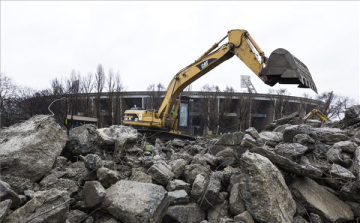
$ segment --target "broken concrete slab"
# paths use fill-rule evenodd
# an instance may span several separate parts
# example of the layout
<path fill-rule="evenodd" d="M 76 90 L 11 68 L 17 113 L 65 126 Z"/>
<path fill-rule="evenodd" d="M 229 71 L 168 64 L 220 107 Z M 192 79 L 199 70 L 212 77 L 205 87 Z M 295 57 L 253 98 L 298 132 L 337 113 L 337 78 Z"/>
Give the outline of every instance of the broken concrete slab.
<path fill-rule="evenodd" d="M 0 222 L 3 222 L 4 218 L 6 217 L 10 210 L 10 207 L 12 203 L 12 200 L 10 199 L 6 199 L 8 200 L 4 200 L 0 202 Z"/>
<path fill-rule="evenodd" d="M 184 190 L 176 190 L 174 191 L 168 192 L 168 196 L 170 200 L 170 204 L 171 206 L 175 205 L 188 204 L 190 199 L 186 191 Z"/>
<path fill-rule="evenodd" d="M 84 196 L 84 202 L 86 207 L 93 208 L 100 204 L 103 200 L 105 198 L 106 192 L 104 188 L 99 181 L 87 181 L 84 186 L 84 192 L 83 190 Z"/>
<path fill-rule="evenodd" d="M 334 195 L 328 191 L 311 179 L 306 177 L 297 177 L 293 182 L 290 187 L 292 192 L 294 196 L 297 200 L 302 205 L 308 210 L 318 214 L 328 221 L 333 222 L 343 222 L 350 221 L 354 219 L 354 215 L 350 207 Z"/>
<path fill-rule="evenodd" d="M 164 218 L 163 222 L 166 223 L 171 223 L 175 222 L 180 223 L 196 223 L 200 222 L 206 218 L 206 215 L 204 211 L 200 209 L 200 207 L 196 204 L 189 204 L 187 205 L 178 205 L 169 207 Z"/>
<path fill-rule="evenodd" d="M 102 185 L 106 188 L 110 187 L 111 185 L 116 183 L 117 182 L 121 179 L 120 174 L 116 171 L 108 169 L 109 168 L 101 167 L 103 168 L 99 168 L 96 173 L 97 177 L 97 178 Z"/>
<path fill-rule="evenodd" d="M 150 167 L 147 171 L 147 172 L 152 178 L 152 179 L 161 184 L 164 186 L 166 186 L 170 180 L 171 181 L 174 177 L 174 175 L 169 168 L 161 163 L 156 163 Z"/>
<path fill-rule="evenodd" d="M 1 130 L 0 137 L 0 161 L 1 176 L 11 175 L 31 180 L 31 182 L 35 182 L 39 180 L 48 172 L 52 169 L 56 159 L 60 154 L 65 146 L 67 138 L 66 132 L 58 125 L 53 117 L 45 115 L 39 115 L 33 117 L 26 121 Z"/>
<path fill-rule="evenodd" d="M 248 210 L 256 221 L 272 223 L 273 222 L 287 222 L 291 223 L 296 210 L 296 205 L 281 173 L 270 161 L 270 160 L 265 157 L 255 153 L 245 152 L 241 159 L 241 169 L 240 192 L 241 196 L 245 201 L 246 210 Z"/>
<path fill-rule="evenodd" d="M 135 223 L 141 222 L 146 223 L 160 223 L 170 203 L 166 190 L 161 186 L 153 184 L 134 182 L 125 180 L 121 180 L 106 190 L 106 195 L 102 204 L 104 209 L 106 210 L 116 218 L 122 222 Z"/>
<path fill-rule="evenodd" d="M 246 210 L 245 205 L 245 203 L 241 196 L 240 192 L 240 188 L 239 183 L 235 183 L 237 184 L 234 184 L 231 190 L 229 200 L 230 212 L 234 215 L 238 215 L 242 213 Z"/>
<path fill-rule="evenodd" d="M 11 208 L 16 208 L 20 203 L 20 199 L 17 193 L 16 193 L 11 189 L 10 185 L 5 182 L 1 180 L 0 181 L 0 201 L 4 201 L 8 199 L 9 199 L 12 201 L 11 204 Z"/>
<path fill-rule="evenodd" d="M 40 191 L 35 193 L 34 198 L 29 201 L 23 206 L 17 209 L 6 217 L 3 223 L 19 223 L 30 222 L 31 220 L 36 218 L 36 222 L 41 223 L 65 223 L 69 213 L 69 209 L 70 197 L 66 191 L 60 191 L 56 189 L 50 189 L 52 190 Z"/>

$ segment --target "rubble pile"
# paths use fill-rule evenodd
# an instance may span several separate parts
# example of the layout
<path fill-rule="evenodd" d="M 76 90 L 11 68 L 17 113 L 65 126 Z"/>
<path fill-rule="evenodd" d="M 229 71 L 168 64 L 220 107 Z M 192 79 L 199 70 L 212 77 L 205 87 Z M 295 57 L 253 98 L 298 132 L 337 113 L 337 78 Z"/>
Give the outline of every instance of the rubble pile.
<path fill-rule="evenodd" d="M 7 223 L 83 223 L 209 223 L 246 223 L 265 222 L 269 223 L 344 222 L 359 222 L 360 215 L 360 129 L 357 125 L 360 121 L 360 108 L 351 108 L 346 117 L 338 123 L 322 126 L 302 123 L 298 116 L 294 115 L 273 123 L 264 131 L 260 133 L 251 127 L 245 131 L 222 135 L 221 139 L 199 138 L 194 141 L 181 140 L 163 141 L 157 139 L 155 144 L 151 144 L 133 128 L 125 126 L 112 126 L 108 128 L 98 129 L 92 125 L 85 125 L 72 129 L 69 135 L 50 116 L 36 116 L 25 122 L 0 130 L 0 165 L 1 169 L 0 192 L 0 222 Z"/>

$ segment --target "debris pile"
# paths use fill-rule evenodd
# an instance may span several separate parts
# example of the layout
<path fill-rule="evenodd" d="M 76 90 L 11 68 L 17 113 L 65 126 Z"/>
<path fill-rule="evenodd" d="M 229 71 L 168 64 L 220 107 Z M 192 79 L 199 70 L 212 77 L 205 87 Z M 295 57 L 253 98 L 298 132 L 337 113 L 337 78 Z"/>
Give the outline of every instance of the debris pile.
<path fill-rule="evenodd" d="M 98 129 L 92 125 L 84 125 L 73 129 L 69 135 L 49 116 L 36 116 L 24 122 L 0 131 L 0 157 L 1 161 L 0 200 L 0 222 L 9 223 L 47 223 L 140 223 L 228 223 L 232 222 L 245 223 L 265 222 L 269 223 L 344 222 L 358 222 L 360 218 L 360 129 L 356 126 L 360 121 L 360 109 L 351 108 L 346 118 L 330 127 L 317 127 L 302 123 L 296 115 L 279 120 L 265 131 L 259 133 L 252 127 L 245 131 L 222 135 L 221 139 L 199 138 L 194 141 L 185 141 L 177 139 L 165 142 L 157 139 L 155 144 L 151 144 L 133 128 L 125 126 L 112 126 L 108 128 Z"/>

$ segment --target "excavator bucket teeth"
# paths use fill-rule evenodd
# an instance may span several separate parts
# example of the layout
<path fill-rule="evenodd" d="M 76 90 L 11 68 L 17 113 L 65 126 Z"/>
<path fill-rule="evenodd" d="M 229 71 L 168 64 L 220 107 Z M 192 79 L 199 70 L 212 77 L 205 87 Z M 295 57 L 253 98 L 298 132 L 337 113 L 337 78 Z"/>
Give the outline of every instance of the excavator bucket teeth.
<path fill-rule="evenodd" d="M 276 83 L 283 84 L 299 84 L 298 88 L 310 88 L 317 93 L 317 89 L 315 84 L 309 71 L 305 64 L 304 64 L 298 59 L 289 52 L 287 50 L 279 48 L 272 52 L 268 60 L 266 67 L 260 72 L 260 77 L 265 77 L 268 79 L 264 82 L 273 87 Z"/>

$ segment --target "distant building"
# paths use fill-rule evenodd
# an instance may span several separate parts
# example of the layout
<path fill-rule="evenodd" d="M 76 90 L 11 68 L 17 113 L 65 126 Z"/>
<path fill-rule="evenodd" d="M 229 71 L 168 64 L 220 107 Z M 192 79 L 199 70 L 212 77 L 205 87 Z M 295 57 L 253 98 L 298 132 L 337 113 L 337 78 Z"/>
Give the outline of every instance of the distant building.
<path fill-rule="evenodd" d="M 180 109 L 180 122 L 183 130 L 192 135 L 204 135 L 210 133 L 217 134 L 238 131 L 242 131 L 249 127 L 254 127 L 259 131 L 263 130 L 266 125 L 276 119 L 297 111 L 302 117 L 323 102 L 317 100 L 299 97 L 268 94 L 246 93 L 210 92 L 188 91 L 184 91 L 182 98 L 182 105 Z M 153 106 L 157 109 L 165 92 L 160 92 L 156 99 L 152 92 L 144 91 L 138 91 L 136 92 L 120 92 L 112 101 L 112 106 L 107 105 L 109 100 L 108 93 L 102 93 L 100 98 L 101 110 L 101 116 L 98 122 L 99 128 L 109 126 L 116 123 L 121 125 L 124 111 L 134 106 L 149 109 Z M 97 99 L 93 93 L 89 95 L 92 107 L 96 105 L 95 100 Z M 85 112 L 80 109 L 76 114 L 82 114 Z M 110 113 L 112 118 L 112 124 L 109 118 Z M 112 107 L 112 111 L 107 110 L 108 107 Z M 115 117 L 120 120 L 114 120 Z M 93 107 L 91 110 L 96 111 Z"/>

